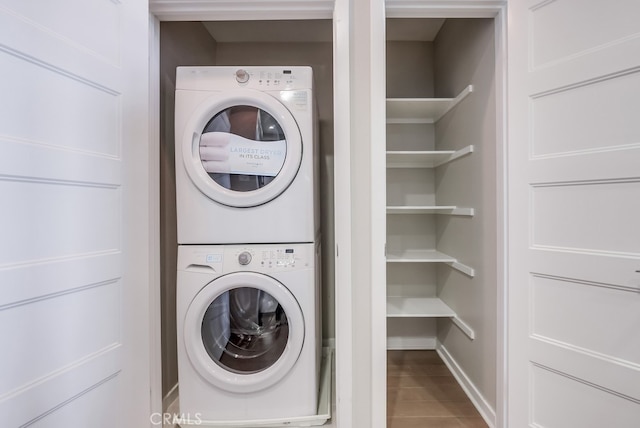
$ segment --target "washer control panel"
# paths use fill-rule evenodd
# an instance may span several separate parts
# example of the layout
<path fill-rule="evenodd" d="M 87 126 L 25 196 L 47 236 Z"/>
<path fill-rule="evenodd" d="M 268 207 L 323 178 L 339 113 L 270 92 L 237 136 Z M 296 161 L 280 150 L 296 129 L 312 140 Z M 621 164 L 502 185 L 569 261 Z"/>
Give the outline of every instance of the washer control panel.
<path fill-rule="evenodd" d="M 295 247 L 282 246 L 284 247 L 240 247 L 232 254 L 237 261 L 238 267 L 246 267 L 252 270 L 290 270 L 299 267 L 309 267 L 305 265 L 306 257 Z"/>
<path fill-rule="evenodd" d="M 296 256 L 294 248 L 278 248 L 271 250 L 261 250 L 260 261 L 261 266 L 268 267 L 295 267 L 296 263 Z"/>
<path fill-rule="evenodd" d="M 209 271 L 221 274 L 239 271 L 252 271 L 265 273 L 289 271 L 312 268 L 315 260 L 315 244 L 282 244 L 280 245 L 223 245 L 201 246 L 184 246 L 179 249 L 178 269 L 195 270 L 205 273 Z"/>

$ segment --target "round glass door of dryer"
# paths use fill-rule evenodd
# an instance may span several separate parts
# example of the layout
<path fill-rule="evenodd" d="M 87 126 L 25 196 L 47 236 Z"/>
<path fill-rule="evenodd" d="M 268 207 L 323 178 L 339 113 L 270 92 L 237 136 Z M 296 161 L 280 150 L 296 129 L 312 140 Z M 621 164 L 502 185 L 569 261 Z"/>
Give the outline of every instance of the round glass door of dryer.
<path fill-rule="evenodd" d="M 269 276 L 252 272 L 238 272 L 223 276 L 207 284 L 196 296 L 189 307 L 185 319 L 184 331 L 185 345 L 191 362 L 204 378 L 219 388 L 232 392 L 254 392 L 267 388 L 281 380 L 292 368 L 298 359 L 304 343 L 304 320 L 302 312 L 295 298 L 283 284 Z"/>
<path fill-rule="evenodd" d="M 287 188 L 296 177 L 302 157 L 302 141 L 299 129 L 289 110 L 276 99 L 262 92 L 246 90 L 227 97 L 219 96 L 211 98 L 209 103 L 205 103 L 193 115 L 185 136 L 183 153 L 185 166 L 191 179 L 200 190 L 212 199 L 225 205 L 237 207 L 249 207 L 264 204 L 277 197 Z"/>
<path fill-rule="evenodd" d="M 229 190 L 240 192 L 252 192 L 270 184 L 281 171 L 287 155 L 287 141 L 283 130 L 278 121 L 266 111 L 256 107 L 243 105 L 227 108 L 214 116 L 204 129 L 200 138 L 199 153 L 203 168 L 217 184 Z"/>

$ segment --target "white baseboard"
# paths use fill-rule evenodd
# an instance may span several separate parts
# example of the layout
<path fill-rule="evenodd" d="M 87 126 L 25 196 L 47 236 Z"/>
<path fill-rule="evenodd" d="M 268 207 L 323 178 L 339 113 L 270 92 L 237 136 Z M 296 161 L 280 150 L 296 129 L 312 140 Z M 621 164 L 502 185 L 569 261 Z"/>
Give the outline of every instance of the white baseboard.
<path fill-rule="evenodd" d="M 437 345 L 435 337 L 410 337 L 389 336 L 387 339 L 387 350 L 435 350 Z"/>
<path fill-rule="evenodd" d="M 480 392 L 447 350 L 439 341 L 437 344 L 436 351 L 449 369 L 478 411 L 490 428 L 495 428 L 496 424 L 496 416 L 495 409 L 492 408 Z"/>

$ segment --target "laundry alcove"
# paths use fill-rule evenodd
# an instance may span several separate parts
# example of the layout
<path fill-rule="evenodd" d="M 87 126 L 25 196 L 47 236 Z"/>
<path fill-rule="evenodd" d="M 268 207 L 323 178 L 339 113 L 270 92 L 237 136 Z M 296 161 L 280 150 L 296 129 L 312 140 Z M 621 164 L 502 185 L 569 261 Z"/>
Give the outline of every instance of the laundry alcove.
<path fill-rule="evenodd" d="M 177 395 L 176 300 L 176 260 L 177 244 L 176 235 L 174 109 L 176 66 L 292 66 L 303 65 L 313 67 L 316 102 L 318 115 L 321 223 L 322 231 L 322 327 L 324 344 L 329 346 L 333 344 L 334 333 L 333 210 L 333 37 L 331 20 L 316 19 L 312 20 L 224 21 L 162 21 L 159 26 L 160 88 L 160 208 L 161 238 L 162 371 L 162 392 L 165 407 L 176 400 Z"/>

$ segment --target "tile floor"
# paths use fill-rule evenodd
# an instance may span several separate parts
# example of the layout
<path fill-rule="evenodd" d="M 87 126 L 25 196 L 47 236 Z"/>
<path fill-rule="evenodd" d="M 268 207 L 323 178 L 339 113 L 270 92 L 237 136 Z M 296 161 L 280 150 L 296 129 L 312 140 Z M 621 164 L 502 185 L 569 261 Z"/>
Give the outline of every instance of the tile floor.
<path fill-rule="evenodd" d="M 441 359 L 435 351 L 388 351 L 387 372 L 387 428 L 489 428 Z"/>

